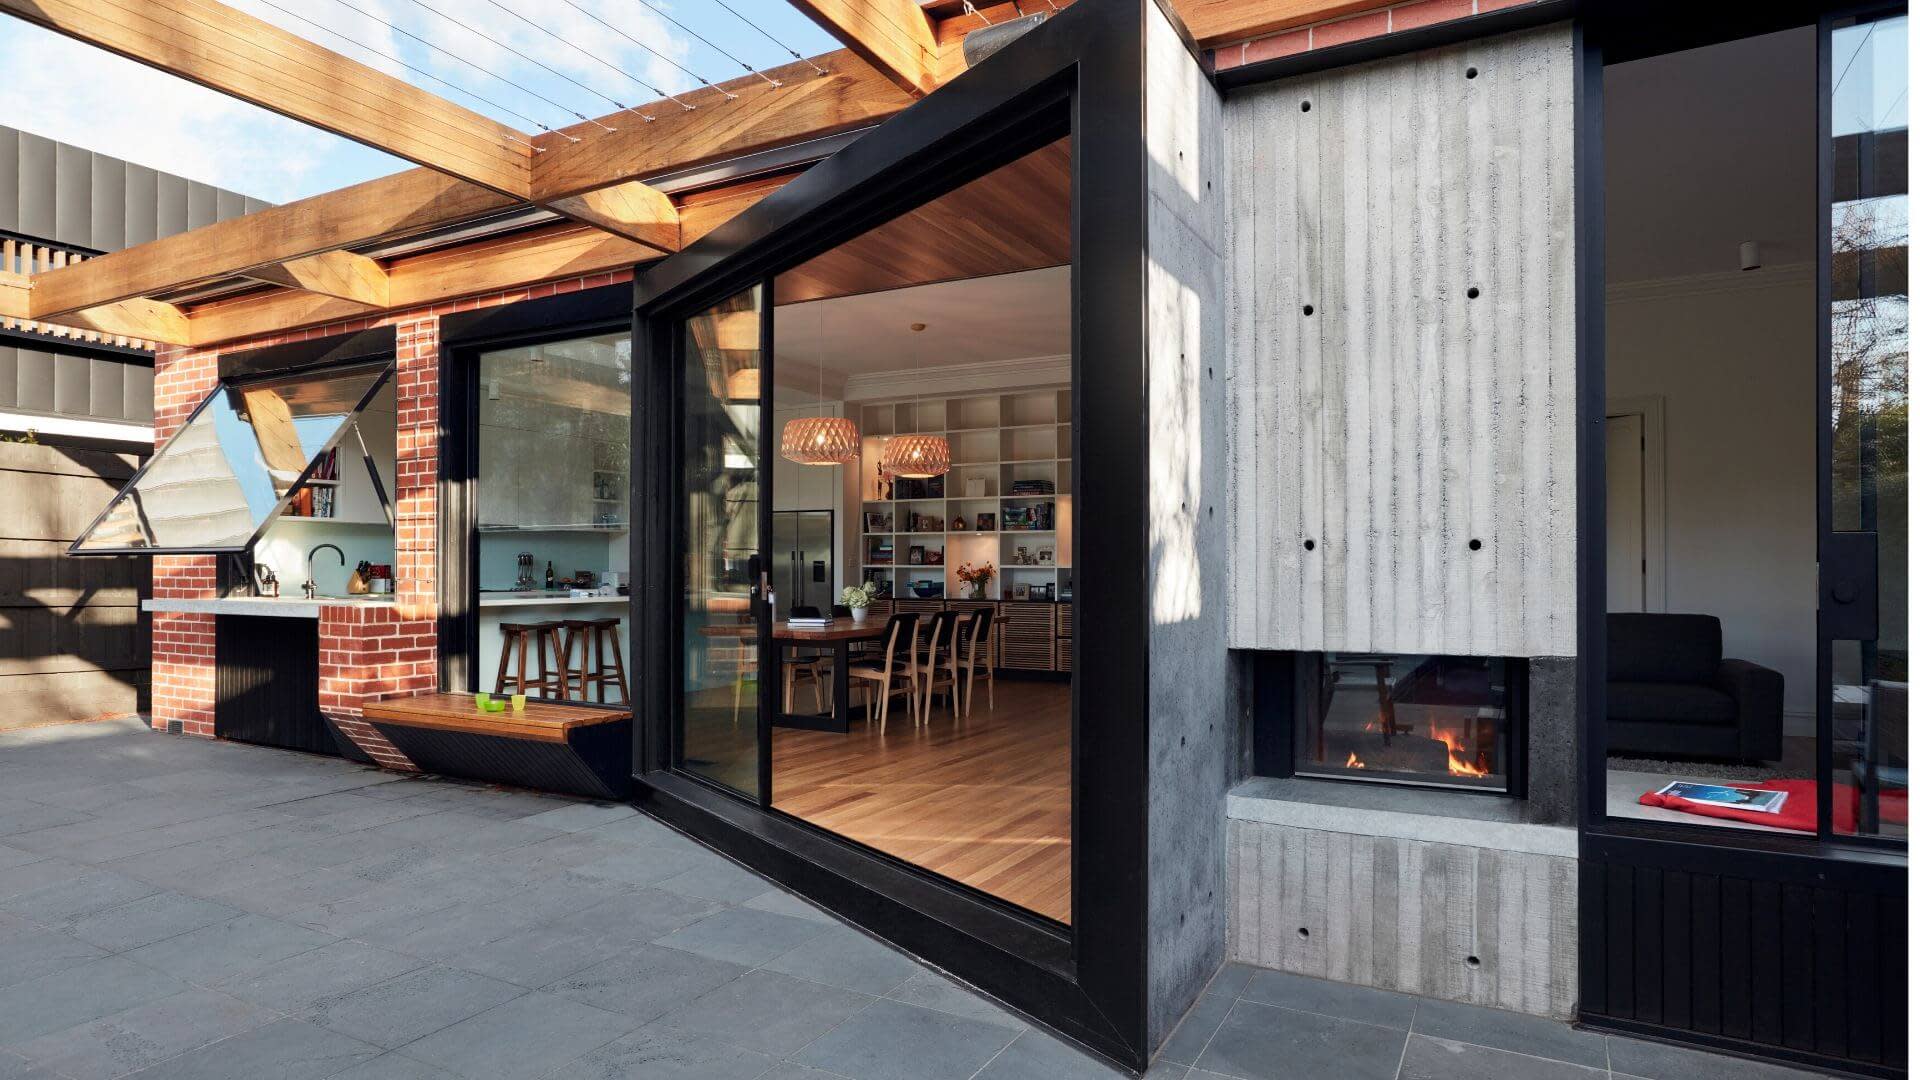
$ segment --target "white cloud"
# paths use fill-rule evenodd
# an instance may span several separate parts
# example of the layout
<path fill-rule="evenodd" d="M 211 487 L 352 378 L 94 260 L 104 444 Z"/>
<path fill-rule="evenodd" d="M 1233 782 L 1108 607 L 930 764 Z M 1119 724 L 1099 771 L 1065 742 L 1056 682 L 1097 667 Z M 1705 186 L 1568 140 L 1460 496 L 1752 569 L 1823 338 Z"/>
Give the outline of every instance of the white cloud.
<path fill-rule="evenodd" d="M 283 202 L 404 168 L 405 163 L 325 132 L 17 20 L 0 20 L 0 54 L 32 58 L 35 68 L 81 74 L 48 82 L 0 81 L 0 122 L 43 136 L 270 201 Z"/>

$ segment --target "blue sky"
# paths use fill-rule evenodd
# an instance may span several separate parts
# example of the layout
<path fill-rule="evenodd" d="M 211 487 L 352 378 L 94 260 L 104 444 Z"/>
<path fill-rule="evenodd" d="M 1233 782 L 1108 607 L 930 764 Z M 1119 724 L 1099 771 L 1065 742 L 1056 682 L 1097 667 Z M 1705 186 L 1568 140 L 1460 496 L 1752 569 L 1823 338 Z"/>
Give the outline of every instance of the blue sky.
<path fill-rule="evenodd" d="M 597 117 L 656 98 L 644 83 L 673 94 L 699 85 L 697 76 L 716 82 L 792 61 L 782 44 L 808 56 L 832 50 L 838 43 L 782 0 L 370 0 L 225 0 L 241 10 L 524 131 L 577 122 L 572 112 Z M 33 70 L 72 73 L 63 80 L 0 82 L 0 123 L 275 202 L 301 198 L 407 168 L 406 162 L 13 19 L 0 16 L 0 52 L 30 59 Z M 777 45 L 726 9 L 730 7 L 778 40 Z"/>

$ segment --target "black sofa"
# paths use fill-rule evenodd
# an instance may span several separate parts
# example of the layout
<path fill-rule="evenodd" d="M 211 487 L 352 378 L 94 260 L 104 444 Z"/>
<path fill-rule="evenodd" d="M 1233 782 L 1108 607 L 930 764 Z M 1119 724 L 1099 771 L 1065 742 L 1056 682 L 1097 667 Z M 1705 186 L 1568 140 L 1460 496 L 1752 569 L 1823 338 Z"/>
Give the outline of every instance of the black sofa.
<path fill-rule="evenodd" d="M 1783 676 L 1778 672 L 1747 661 L 1723 658 L 1720 620 L 1707 614 L 1613 613 L 1608 615 L 1607 682 L 1608 752 L 1655 757 L 1698 758 L 1745 762 L 1778 761 L 1782 755 Z"/>

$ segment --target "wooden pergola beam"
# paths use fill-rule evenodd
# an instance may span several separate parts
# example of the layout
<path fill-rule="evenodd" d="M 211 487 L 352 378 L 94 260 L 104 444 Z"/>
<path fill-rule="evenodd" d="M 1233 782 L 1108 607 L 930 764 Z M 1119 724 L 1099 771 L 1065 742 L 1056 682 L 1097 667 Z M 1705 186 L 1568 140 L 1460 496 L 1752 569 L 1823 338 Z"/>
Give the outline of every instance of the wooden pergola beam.
<path fill-rule="evenodd" d="M 943 82 L 940 52 L 933 22 L 914 0 L 791 0 L 792 4 L 901 89 L 917 96 L 932 92 Z"/>
<path fill-rule="evenodd" d="M 34 319 L 58 323 L 66 313 L 258 271 L 319 253 L 432 231 L 519 207 L 525 203 L 423 167 L 220 222 L 36 275 L 30 302 Z M 547 205 L 640 178 L 727 159 L 875 123 L 905 107 L 912 99 L 852 54 L 842 51 L 814 58 L 829 74 L 818 76 L 808 64 L 793 64 L 769 73 L 785 84 L 776 90 L 755 75 L 686 95 L 693 112 L 664 101 L 651 109 L 656 122 L 625 124 L 611 134 L 583 124 L 563 135 L 541 136 L 548 145 L 536 171 L 537 201 Z M 697 238 L 682 220 L 680 243 Z"/>
<path fill-rule="evenodd" d="M 387 272 L 374 260 L 348 251 L 331 251 L 305 257 L 258 269 L 250 275 L 258 280 L 352 302 L 371 308 L 382 309 L 389 306 L 390 289 Z"/>
<path fill-rule="evenodd" d="M 610 133 L 583 124 L 536 138 L 531 201 L 545 205 L 611 185 L 717 162 L 878 123 L 912 103 L 912 98 L 852 53 L 841 51 L 813 58 L 826 74 L 803 62 L 768 70 L 767 75 L 782 85 L 775 87 L 759 76 L 747 76 L 680 96 L 692 109 L 665 100 L 648 107 L 653 123 L 621 123 Z"/>
<path fill-rule="evenodd" d="M 658 190 L 635 180 L 552 201 L 549 207 L 569 217 L 643 244 L 663 254 L 679 251 L 681 245 L 679 214 L 671 199 Z"/>
<path fill-rule="evenodd" d="M 177 345 L 186 345 L 192 342 L 188 315 L 177 306 L 148 299 L 137 298 L 87 309 L 62 316 L 61 324 L 104 334 Z"/>
<path fill-rule="evenodd" d="M 526 199 L 530 180 L 531 138 L 510 127 L 213 0 L 0 0 L 1 11 L 268 109 L 511 197 Z"/>

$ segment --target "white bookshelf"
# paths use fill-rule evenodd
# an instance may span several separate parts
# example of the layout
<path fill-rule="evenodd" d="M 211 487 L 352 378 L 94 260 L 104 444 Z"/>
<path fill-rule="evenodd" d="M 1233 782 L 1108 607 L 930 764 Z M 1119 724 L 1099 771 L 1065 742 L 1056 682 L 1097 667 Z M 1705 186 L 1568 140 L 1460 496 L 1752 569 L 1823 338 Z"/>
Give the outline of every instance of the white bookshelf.
<path fill-rule="evenodd" d="M 937 582 L 939 598 L 960 599 L 967 595 L 956 574 L 962 564 L 991 561 L 998 571 L 986 596 L 991 599 L 1014 599 L 1015 586 L 1050 588 L 1055 600 L 1072 590 L 1072 433 L 1070 392 L 1063 386 L 998 393 L 981 393 L 912 400 L 855 402 L 848 407 L 862 434 L 862 456 L 856 477 L 859 580 L 887 580 L 895 598 L 915 598 L 914 582 Z M 945 435 L 953 455 L 949 473 L 932 481 L 893 480 L 879 475 L 878 466 L 888 438 L 911 433 Z M 915 547 L 941 556 L 940 563 L 912 563 L 909 556 Z M 1045 527 L 1011 529 L 1010 522 L 1030 518 Z M 922 494 L 915 487 L 937 483 L 940 495 Z M 1022 547 L 1036 562 L 1016 564 Z M 989 518 L 991 528 L 979 528 L 982 517 Z M 891 560 L 880 557 L 890 547 Z M 1037 561 L 1044 551 L 1050 561 Z"/>

